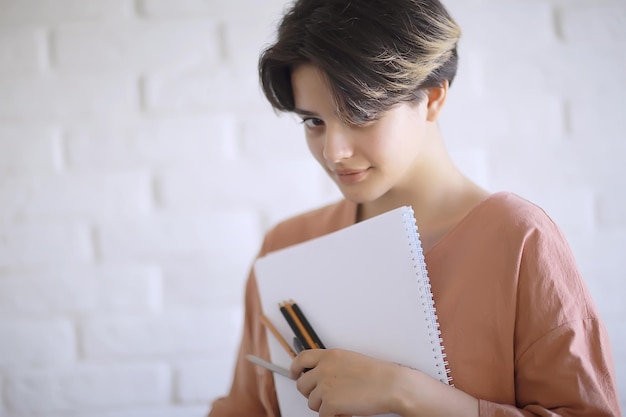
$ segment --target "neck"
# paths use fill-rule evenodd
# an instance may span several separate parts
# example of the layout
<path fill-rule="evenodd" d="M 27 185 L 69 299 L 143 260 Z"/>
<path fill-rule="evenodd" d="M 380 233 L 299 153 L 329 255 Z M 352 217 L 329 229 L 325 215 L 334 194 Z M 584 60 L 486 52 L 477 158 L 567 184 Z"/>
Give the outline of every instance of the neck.
<path fill-rule="evenodd" d="M 422 152 L 402 182 L 375 201 L 361 204 L 359 208 L 359 220 L 363 220 L 404 205 L 409 205 L 413 208 L 422 237 L 426 247 L 437 240 L 464 217 L 471 209 L 486 197 L 488 193 L 475 184 L 459 171 L 452 161 L 445 147 L 439 131 L 435 126 L 428 139 Z"/>

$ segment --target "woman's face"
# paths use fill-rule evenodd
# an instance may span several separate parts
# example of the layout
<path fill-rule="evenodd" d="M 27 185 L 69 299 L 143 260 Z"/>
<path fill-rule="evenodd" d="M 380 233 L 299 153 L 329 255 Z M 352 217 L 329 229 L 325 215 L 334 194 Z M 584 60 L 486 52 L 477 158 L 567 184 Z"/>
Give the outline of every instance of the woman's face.
<path fill-rule="evenodd" d="M 308 146 L 312 154 L 334 181 L 347 199 L 357 203 L 364 203 L 374 201 L 393 191 L 399 191 L 410 186 L 418 171 L 420 157 L 427 129 L 427 99 L 416 105 L 402 103 L 382 114 L 380 119 L 365 125 L 347 125 L 338 117 L 332 95 L 324 76 L 316 66 L 309 64 L 298 66 L 292 73 L 292 84 L 296 110 L 303 122 Z"/>

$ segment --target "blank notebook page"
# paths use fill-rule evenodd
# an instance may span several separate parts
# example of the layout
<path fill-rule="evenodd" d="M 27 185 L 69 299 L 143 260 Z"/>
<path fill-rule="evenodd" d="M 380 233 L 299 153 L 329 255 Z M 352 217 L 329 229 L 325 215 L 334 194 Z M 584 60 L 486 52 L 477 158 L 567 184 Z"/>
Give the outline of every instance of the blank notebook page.
<path fill-rule="evenodd" d="M 401 207 L 343 229 L 269 254 L 257 260 L 254 266 L 263 312 L 287 341 L 293 340 L 293 333 L 279 310 L 279 302 L 292 300 L 297 303 L 326 347 L 346 349 L 418 369 L 446 383 L 449 381 L 422 249 L 412 209 L 408 207 Z M 279 375 L 274 375 L 280 409 L 284 417 L 315 416 L 319 415 L 307 408 L 307 399 L 297 392 L 294 381 Z M 289 369 L 291 358 L 268 331 L 267 335 L 272 362 Z"/>

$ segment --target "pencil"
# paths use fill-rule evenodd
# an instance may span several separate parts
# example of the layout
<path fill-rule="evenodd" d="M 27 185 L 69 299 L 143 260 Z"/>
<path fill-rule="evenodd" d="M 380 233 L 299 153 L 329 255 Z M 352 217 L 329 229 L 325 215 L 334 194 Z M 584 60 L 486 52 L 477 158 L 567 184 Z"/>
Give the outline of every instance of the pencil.
<path fill-rule="evenodd" d="M 292 301 L 292 306 L 293 310 L 300 320 L 305 328 L 307 332 L 311 337 L 316 346 L 321 349 L 325 349 L 325 347 L 316 333 L 304 315 L 299 307 L 296 303 Z"/>
<path fill-rule="evenodd" d="M 279 374 L 291 379 L 290 371 L 284 368 L 274 364 L 256 356 L 248 354 L 250 355 L 246 355 L 246 359 L 255 364 L 263 367 L 271 371 Z"/>
<path fill-rule="evenodd" d="M 294 336 L 293 339 L 293 345 L 295 352 L 299 354 L 301 352 L 305 349 L 304 348 L 300 341 L 297 337 Z"/>
<path fill-rule="evenodd" d="M 285 302 L 284 305 L 298 327 L 300 331 L 303 335 L 307 345 L 309 349 L 316 348 L 317 346 L 313 339 L 300 319 L 296 313 L 293 308 L 293 302 Z"/>
<path fill-rule="evenodd" d="M 286 341 L 273 325 L 265 315 L 261 315 L 261 321 L 264 326 L 269 330 L 292 358 L 295 358 L 296 354 L 289 344 Z"/>
<path fill-rule="evenodd" d="M 279 304 L 280 310 L 292 330 L 304 348 L 305 349 L 310 349 L 314 346 L 309 345 L 306 340 L 304 335 L 296 323 L 293 316 L 290 313 L 287 308 L 286 303 Z"/>

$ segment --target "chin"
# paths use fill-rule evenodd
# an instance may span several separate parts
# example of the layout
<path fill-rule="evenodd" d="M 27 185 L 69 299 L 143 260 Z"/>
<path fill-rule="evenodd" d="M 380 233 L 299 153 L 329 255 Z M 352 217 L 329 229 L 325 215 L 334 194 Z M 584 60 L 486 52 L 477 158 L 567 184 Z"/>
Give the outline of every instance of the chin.
<path fill-rule="evenodd" d="M 370 187 L 353 187 L 339 186 L 338 188 L 346 199 L 356 204 L 362 204 L 369 203 L 375 201 L 385 194 Z"/>

